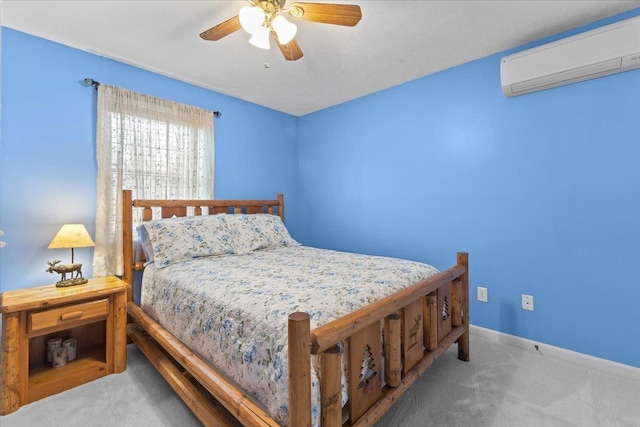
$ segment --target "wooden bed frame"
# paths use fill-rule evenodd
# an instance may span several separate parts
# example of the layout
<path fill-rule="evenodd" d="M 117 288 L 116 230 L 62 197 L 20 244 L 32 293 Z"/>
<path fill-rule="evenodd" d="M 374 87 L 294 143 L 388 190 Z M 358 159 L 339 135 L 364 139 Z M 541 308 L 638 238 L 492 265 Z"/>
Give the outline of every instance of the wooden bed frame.
<path fill-rule="evenodd" d="M 457 253 L 457 265 L 327 324 L 311 330 L 309 315 L 302 312 L 290 313 L 288 320 L 289 386 L 289 423 L 291 427 L 309 426 L 311 422 L 311 354 L 319 355 L 320 364 L 321 426 L 342 426 L 340 354 L 337 344 L 345 339 L 350 343 L 350 356 L 348 361 L 349 383 L 349 418 L 344 425 L 372 426 L 413 383 L 454 343 L 458 343 L 458 359 L 469 361 L 468 285 L 468 254 Z M 209 214 L 224 213 L 262 213 L 277 214 L 284 220 L 284 204 L 282 194 L 273 200 L 132 200 L 130 189 L 123 192 L 124 280 L 130 284 L 128 295 L 128 312 L 132 321 L 127 326 L 128 336 L 142 351 L 204 425 L 230 425 L 227 412 L 245 426 L 278 426 L 277 422 L 222 373 L 203 360 L 146 314 L 133 301 L 133 270 L 142 270 L 142 263 L 133 263 L 132 208 L 143 208 L 143 221 L 152 220 L 152 207 L 159 207 L 163 218 L 187 215 L 187 208 L 194 208 L 194 215 L 202 215 L 202 207 L 208 207 Z M 360 380 L 364 354 L 371 356 L 369 378 Z M 384 387 L 380 373 L 384 362 Z M 384 349 L 381 343 L 381 326 L 383 330 Z M 211 396 L 220 404 L 211 403 Z"/>

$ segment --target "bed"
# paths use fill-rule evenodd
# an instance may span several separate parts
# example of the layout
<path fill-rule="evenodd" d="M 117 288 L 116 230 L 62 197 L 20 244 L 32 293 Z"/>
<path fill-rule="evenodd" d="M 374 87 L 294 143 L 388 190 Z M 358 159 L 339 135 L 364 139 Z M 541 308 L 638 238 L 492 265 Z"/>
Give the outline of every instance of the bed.
<path fill-rule="evenodd" d="M 123 191 L 124 279 L 131 285 L 128 296 L 128 334 L 204 425 L 305 426 L 373 425 L 385 412 L 445 350 L 457 342 L 458 359 L 469 361 L 468 294 L 468 254 L 458 252 L 456 265 L 443 271 L 411 261 L 344 253 L 305 247 L 292 240 L 284 226 L 284 202 L 281 194 L 272 200 L 132 200 L 130 190 Z M 139 210 L 155 254 L 154 262 L 134 260 L 134 211 Z M 144 270 L 139 305 L 133 299 L 134 270 Z M 182 245 L 174 236 L 186 229 L 196 238 Z"/>

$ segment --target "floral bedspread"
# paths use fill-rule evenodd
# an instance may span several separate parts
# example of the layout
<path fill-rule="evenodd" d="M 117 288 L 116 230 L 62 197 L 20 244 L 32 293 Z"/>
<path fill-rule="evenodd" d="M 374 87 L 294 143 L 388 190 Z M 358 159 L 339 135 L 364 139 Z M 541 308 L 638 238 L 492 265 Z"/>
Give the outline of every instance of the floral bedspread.
<path fill-rule="evenodd" d="M 309 312 L 313 329 L 436 273 L 435 268 L 425 264 L 392 258 L 369 256 L 298 246 L 257 251 L 250 254 L 210 257 L 178 263 L 160 269 L 151 264 L 145 269 L 141 298 L 142 309 L 193 350 L 229 376 L 257 401 L 282 425 L 288 424 L 288 394 L 287 326 L 289 314 L 298 311 Z M 313 425 L 318 425 L 319 396 L 316 359 L 312 359 L 312 409 Z M 346 377 L 343 369 L 343 406 L 346 402 Z"/>

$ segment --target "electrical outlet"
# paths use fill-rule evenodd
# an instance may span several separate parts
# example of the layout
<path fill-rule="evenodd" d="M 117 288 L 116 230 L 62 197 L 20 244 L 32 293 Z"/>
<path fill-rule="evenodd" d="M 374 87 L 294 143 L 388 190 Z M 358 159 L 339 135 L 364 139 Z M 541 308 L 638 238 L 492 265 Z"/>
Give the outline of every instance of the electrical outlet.
<path fill-rule="evenodd" d="M 532 311 L 534 311 L 534 303 L 533 296 L 529 295 L 522 294 L 522 309 Z"/>
<path fill-rule="evenodd" d="M 488 290 L 486 287 L 482 287 L 478 286 L 477 289 L 477 300 L 481 302 L 488 302 Z"/>

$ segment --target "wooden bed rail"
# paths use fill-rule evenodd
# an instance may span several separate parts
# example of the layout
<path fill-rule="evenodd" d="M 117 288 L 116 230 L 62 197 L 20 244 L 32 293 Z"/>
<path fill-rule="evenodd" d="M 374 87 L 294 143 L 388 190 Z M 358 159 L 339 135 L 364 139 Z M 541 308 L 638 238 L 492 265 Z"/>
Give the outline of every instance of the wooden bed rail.
<path fill-rule="evenodd" d="M 202 360 L 185 345 L 174 336 L 161 327 L 158 323 L 143 312 L 141 308 L 130 302 L 127 307 L 129 313 L 144 330 L 157 342 L 191 375 L 211 393 L 243 426 L 252 427 L 279 427 L 266 412 L 243 393 L 238 390 L 233 383 Z M 143 352 L 149 355 L 152 362 L 178 394 L 182 397 L 198 418 L 207 426 L 227 425 L 229 423 L 221 423 L 225 415 L 212 405 L 202 406 L 203 399 L 195 398 L 200 392 L 195 388 L 181 375 L 174 369 L 172 363 L 166 363 L 158 350 L 153 352 L 151 344 L 145 345 L 148 340 L 133 324 L 128 324 L 128 334 L 140 347 Z M 168 371 L 172 377 L 171 381 L 165 376 L 163 371 Z"/>
<path fill-rule="evenodd" d="M 455 266 L 400 291 L 388 297 L 379 300 L 359 310 L 352 312 L 345 316 L 314 329 L 311 332 L 311 354 L 319 354 L 377 321 L 383 320 L 387 316 L 398 311 L 412 302 L 430 293 L 460 277 L 467 271 L 464 266 Z"/>
<path fill-rule="evenodd" d="M 338 343 L 344 342 L 349 345 L 348 365 L 349 425 L 372 426 L 415 380 L 453 343 L 458 342 L 458 359 L 469 361 L 468 282 L 468 254 L 458 252 L 457 265 L 334 321 L 310 330 L 308 313 L 295 313 L 289 316 L 289 366 L 290 384 L 295 384 L 295 388 L 289 387 L 289 425 L 308 426 L 311 421 L 310 354 L 320 356 L 320 396 L 321 426 L 342 426 L 341 389 L 341 357 Z M 381 331 L 384 336 L 384 349 L 381 341 Z M 385 377 L 381 379 L 383 362 Z"/>
<path fill-rule="evenodd" d="M 247 213 L 262 213 L 263 209 L 272 214 L 275 214 L 273 207 L 280 207 L 277 214 L 284 220 L 284 215 L 283 204 L 281 201 L 282 194 L 278 194 L 278 200 L 157 200 L 137 199 L 132 202 L 132 206 L 138 208 L 150 209 L 155 207 L 162 208 L 165 213 L 162 217 L 166 218 L 172 216 L 170 212 L 175 210 L 180 212 L 184 209 L 191 207 L 196 208 L 196 215 L 202 214 L 201 208 L 205 207 L 209 208 L 215 213 L 228 213 L 229 208 L 233 208 L 233 213 L 240 213 L 243 209 L 250 211 Z M 180 215 L 176 214 L 178 216 L 185 216 L 184 214 Z M 151 218 L 145 219 L 150 220 Z"/>

